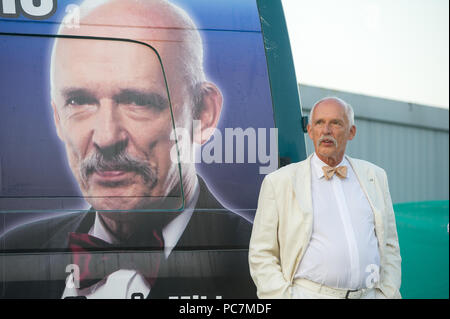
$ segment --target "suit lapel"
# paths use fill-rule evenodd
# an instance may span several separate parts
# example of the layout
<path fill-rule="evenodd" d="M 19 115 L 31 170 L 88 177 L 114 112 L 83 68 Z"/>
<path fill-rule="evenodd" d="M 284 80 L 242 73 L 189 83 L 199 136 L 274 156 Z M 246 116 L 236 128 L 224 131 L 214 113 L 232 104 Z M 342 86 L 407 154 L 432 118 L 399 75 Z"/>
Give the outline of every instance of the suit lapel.
<path fill-rule="evenodd" d="M 373 204 L 373 200 L 376 199 L 375 178 L 373 170 L 370 169 L 370 167 L 364 167 L 363 165 L 359 165 L 358 162 L 347 156 L 346 156 L 353 169 L 358 180 L 364 192 L 368 198 L 370 204 L 373 210 L 375 208 Z"/>
<path fill-rule="evenodd" d="M 292 177 L 292 187 L 294 191 L 294 203 L 292 203 L 292 213 L 289 220 L 289 228 L 292 233 L 284 234 L 286 236 L 296 236 L 297 240 L 296 240 L 292 249 L 296 252 L 292 257 L 292 264 L 290 261 L 285 271 L 289 274 L 290 281 L 292 282 L 298 265 L 305 252 L 311 237 L 313 225 L 313 210 L 311 184 L 311 170 L 310 163 L 311 155 L 307 159 L 299 163 L 296 168 Z"/>
<path fill-rule="evenodd" d="M 87 233 L 92 225 L 94 224 L 95 215 L 95 211 L 90 210 L 89 212 L 84 212 L 70 213 L 61 218 L 65 219 L 64 223 L 57 228 L 54 229 L 54 233 L 44 244 L 41 248 L 48 249 L 68 249 L 68 233 L 73 231 Z"/>
<path fill-rule="evenodd" d="M 353 169 L 362 189 L 366 196 L 374 214 L 375 224 L 375 228 L 380 246 L 383 246 L 383 238 L 382 234 L 383 228 L 383 220 L 381 214 L 381 209 L 379 208 L 380 202 L 375 183 L 376 179 L 375 173 L 373 169 L 368 165 L 361 165 L 358 161 L 354 160 L 348 156 L 346 156 L 349 162 Z"/>
<path fill-rule="evenodd" d="M 310 214 L 312 215 L 313 211 L 312 201 L 311 182 L 311 166 L 310 162 L 312 155 L 311 155 L 304 161 L 299 163 L 299 165 L 295 173 L 292 178 L 292 182 L 294 186 L 295 197 L 303 213 Z"/>

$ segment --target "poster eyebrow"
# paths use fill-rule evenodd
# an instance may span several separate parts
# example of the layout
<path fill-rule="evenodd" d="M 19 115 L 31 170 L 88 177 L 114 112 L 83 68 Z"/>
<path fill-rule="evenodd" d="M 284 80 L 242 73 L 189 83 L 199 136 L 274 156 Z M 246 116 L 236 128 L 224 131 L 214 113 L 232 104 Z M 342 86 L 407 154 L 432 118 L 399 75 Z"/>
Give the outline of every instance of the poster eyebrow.
<path fill-rule="evenodd" d="M 88 89 L 75 87 L 66 87 L 68 88 L 63 88 L 61 91 L 61 95 L 65 98 L 67 98 L 73 96 L 77 96 L 81 95 L 86 96 L 95 96 L 95 94 Z"/>
<path fill-rule="evenodd" d="M 153 92 L 148 92 L 143 90 L 135 89 L 122 89 L 118 94 L 114 95 L 113 99 L 118 103 L 128 103 L 132 102 L 138 105 L 150 105 L 155 107 L 160 110 L 165 109 L 169 107 L 169 103 L 168 99 L 157 93 Z"/>

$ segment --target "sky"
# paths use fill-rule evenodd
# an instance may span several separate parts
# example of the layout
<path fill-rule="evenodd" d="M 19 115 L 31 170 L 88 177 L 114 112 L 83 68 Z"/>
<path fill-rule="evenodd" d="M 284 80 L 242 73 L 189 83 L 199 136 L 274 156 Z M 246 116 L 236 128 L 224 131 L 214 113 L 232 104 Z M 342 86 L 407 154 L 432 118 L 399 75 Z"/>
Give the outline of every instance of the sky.
<path fill-rule="evenodd" d="M 282 0 L 298 82 L 303 84 L 366 95 L 449 109 L 449 0 Z"/>

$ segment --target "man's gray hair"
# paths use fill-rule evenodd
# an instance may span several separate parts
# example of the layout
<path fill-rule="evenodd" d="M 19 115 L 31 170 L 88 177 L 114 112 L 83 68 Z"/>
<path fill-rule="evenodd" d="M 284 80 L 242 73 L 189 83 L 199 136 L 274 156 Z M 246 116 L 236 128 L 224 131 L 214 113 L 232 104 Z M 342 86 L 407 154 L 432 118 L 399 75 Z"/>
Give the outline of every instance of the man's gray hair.
<path fill-rule="evenodd" d="M 331 97 L 325 97 L 316 102 L 313 107 L 312 106 L 309 116 L 310 121 L 312 118 L 313 113 L 316 107 L 317 106 L 321 103 L 327 100 L 334 100 L 341 104 L 344 108 L 345 113 L 351 128 L 355 123 L 354 118 L 354 112 L 352 106 L 348 103 L 342 99 L 334 96 L 329 96 Z"/>

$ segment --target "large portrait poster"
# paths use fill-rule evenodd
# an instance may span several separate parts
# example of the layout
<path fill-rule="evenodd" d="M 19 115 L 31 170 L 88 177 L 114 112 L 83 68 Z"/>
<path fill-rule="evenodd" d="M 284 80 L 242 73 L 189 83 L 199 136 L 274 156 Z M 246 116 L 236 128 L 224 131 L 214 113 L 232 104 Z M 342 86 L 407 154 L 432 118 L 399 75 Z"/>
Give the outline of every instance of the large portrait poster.
<path fill-rule="evenodd" d="M 255 0 L 172 0 L 108 0 L 62 1 L 0 1 L 0 247 L 1 251 L 0 294 L 1 298 L 182 298 L 256 298 L 255 288 L 248 269 L 248 246 L 260 185 L 264 176 L 278 167 L 277 132 L 275 128 L 261 24 Z"/>

